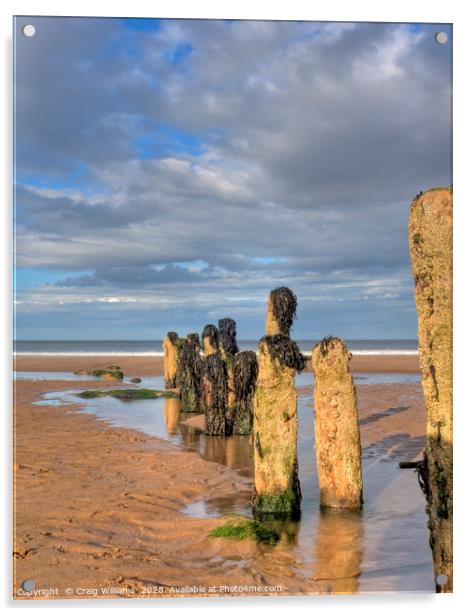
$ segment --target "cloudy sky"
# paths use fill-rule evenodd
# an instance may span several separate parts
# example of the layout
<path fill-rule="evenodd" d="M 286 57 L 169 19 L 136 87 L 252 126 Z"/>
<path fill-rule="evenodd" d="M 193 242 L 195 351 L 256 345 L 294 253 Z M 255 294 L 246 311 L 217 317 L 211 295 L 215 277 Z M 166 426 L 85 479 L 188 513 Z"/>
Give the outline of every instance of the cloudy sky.
<path fill-rule="evenodd" d="M 408 204 L 418 191 L 451 183 L 451 44 L 435 44 L 433 33 L 450 27 L 433 25 L 109 19 L 18 18 L 16 28 L 16 339 L 159 339 L 171 328 L 184 334 L 227 315 L 237 319 L 240 339 L 262 336 L 268 291 L 276 286 L 290 286 L 299 298 L 299 315 L 294 328 L 295 338 L 316 339 L 329 333 L 351 338 L 416 338 L 416 322 L 407 243 Z M 33 22 L 37 31 L 32 39 L 19 34 L 24 24 Z"/>

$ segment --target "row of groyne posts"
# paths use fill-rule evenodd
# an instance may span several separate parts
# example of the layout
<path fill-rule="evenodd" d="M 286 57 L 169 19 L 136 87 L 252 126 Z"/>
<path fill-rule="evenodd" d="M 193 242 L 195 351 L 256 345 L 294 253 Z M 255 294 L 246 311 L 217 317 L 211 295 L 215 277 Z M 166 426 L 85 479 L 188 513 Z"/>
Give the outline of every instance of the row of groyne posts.
<path fill-rule="evenodd" d="M 286 287 L 272 290 L 269 297 L 265 336 L 260 340 L 257 354 L 251 351 L 238 352 L 235 321 L 228 318 L 219 320 L 218 327 L 207 325 L 202 334 L 202 358 L 199 336 L 192 333 L 182 339 L 173 331 L 164 340 L 166 388 L 179 388 L 183 411 L 205 412 L 205 432 L 208 437 L 251 433 L 254 446 L 254 492 L 252 505 L 255 516 L 297 517 L 300 512 L 301 495 L 298 477 L 297 446 L 297 397 L 294 374 L 304 369 L 305 361 L 290 333 L 297 306 L 296 296 Z M 451 592 L 453 587 L 452 504 L 452 278 L 452 188 L 436 188 L 417 195 L 411 204 L 408 235 L 418 321 L 418 343 L 426 414 L 426 444 L 422 461 L 412 464 L 416 469 L 425 495 L 437 592 Z M 363 489 L 360 436 L 355 388 L 349 366 L 351 355 L 341 338 L 328 337 L 314 347 L 311 358 L 314 372 L 315 444 L 321 507 L 361 509 L 363 501 Z"/>
<path fill-rule="evenodd" d="M 181 339 L 176 332 L 169 332 L 164 341 L 164 367 L 166 388 L 178 388 L 183 412 L 203 412 L 205 417 L 204 431 L 207 436 L 251 435 L 254 446 L 254 491 L 252 505 L 255 518 L 299 518 L 302 497 L 298 475 L 297 440 L 298 436 L 297 395 L 294 376 L 305 368 L 305 358 L 289 334 L 296 314 L 297 300 L 293 292 L 284 286 L 270 292 L 267 311 L 266 334 L 259 342 L 258 351 L 239 351 L 236 339 L 236 322 L 230 318 L 223 318 L 215 325 L 205 325 L 201 338 L 195 332 Z M 341 508 L 361 509 L 363 500 L 363 488 L 360 438 L 355 387 L 349 367 L 350 353 L 341 338 L 328 337 L 315 346 L 312 353 L 312 363 L 315 376 L 315 440 L 321 506 Z"/>

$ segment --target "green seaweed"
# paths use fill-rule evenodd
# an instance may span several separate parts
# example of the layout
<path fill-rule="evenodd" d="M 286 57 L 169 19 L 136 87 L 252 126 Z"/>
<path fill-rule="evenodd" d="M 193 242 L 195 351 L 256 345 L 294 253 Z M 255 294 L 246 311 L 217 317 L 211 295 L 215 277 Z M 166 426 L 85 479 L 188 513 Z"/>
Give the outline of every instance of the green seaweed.
<path fill-rule="evenodd" d="M 110 377 L 116 380 L 123 380 L 124 374 L 119 368 L 119 366 L 111 366 L 104 369 L 98 369 L 87 371 L 89 370 L 81 370 L 74 372 L 74 374 L 83 375 L 87 375 L 100 378 L 103 377 Z"/>
<path fill-rule="evenodd" d="M 144 389 L 125 389 L 111 390 L 104 390 L 106 391 L 94 390 L 88 390 L 77 393 L 77 396 L 86 399 L 90 399 L 104 397 L 108 396 L 123 400 L 136 400 L 145 399 L 168 398 L 175 398 L 179 396 L 176 393 L 168 391 L 164 391 Z"/>
<path fill-rule="evenodd" d="M 253 540 L 263 544 L 274 545 L 279 541 L 280 535 L 276 532 L 260 522 L 247 519 L 231 520 L 222 525 L 213 529 L 208 535 L 211 538 L 225 538 L 238 541 L 246 539 Z"/>
<path fill-rule="evenodd" d="M 274 494 L 262 494 L 254 498 L 253 507 L 253 511 L 256 518 L 261 519 L 286 519 L 284 518 L 297 519 L 300 515 L 300 498 L 295 490 L 289 487 L 285 492 Z"/>

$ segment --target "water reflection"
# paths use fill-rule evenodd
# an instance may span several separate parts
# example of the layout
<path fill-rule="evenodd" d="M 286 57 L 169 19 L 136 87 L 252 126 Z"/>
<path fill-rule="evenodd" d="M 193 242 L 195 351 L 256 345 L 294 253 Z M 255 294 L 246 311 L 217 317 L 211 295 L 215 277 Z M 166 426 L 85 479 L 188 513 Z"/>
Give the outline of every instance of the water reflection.
<path fill-rule="evenodd" d="M 400 591 L 432 591 L 432 567 L 424 509 L 424 498 L 419 491 L 415 474 L 398 470 L 398 455 L 413 454 L 423 444 L 406 434 L 388 435 L 364 451 L 365 506 L 362 514 L 354 512 L 320 511 L 313 439 L 313 403 L 311 395 L 299 395 L 299 473 L 303 496 L 301 522 L 275 521 L 269 522 L 281 537 L 277 550 L 271 552 L 269 566 L 274 566 L 275 554 L 283 554 L 296 562 L 299 574 L 318 581 L 323 588 L 328 582 L 333 593 L 347 593 L 395 590 Z M 203 431 L 185 422 L 197 416 L 181 412 L 178 399 L 141 400 L 124 403 L 120 400 L 108 397 L 86 400 L 76 398 L 77 388 L 73 391 L 51 392 L 40 397 L 44 404 L 80 404 L 82 410 L 117 426 L 141 430 L 147 434 L 168 440 L 181 449 L 197 451 L 205 460 L 225 465 L 249 479 L 253 476 L 253 444 L 248 436 L 205 437 Z M 251 482 L 247 481 L 247 488 L 234 494 L 189 504 L 183 512 L 194 517 L 206 517 L 233 514 L 251 515 Z M 388 409 L 402 416 L 402 407 Z"/>
<path fill-rule="evenodd" d="M 314 570 L 314 579 L 319 582 L 327 582 L 329 591 L 333 593 L 357 593 L 359 589 L 359 580 L 363 555 L 363 518 L 360 512 L 331 509 L 322 509 L 318 519 L 318 527 L 315 535 Z"/>
<path fill-rule="evenodd" d="M 177 432 L 181 413 L 181 409 L 180 400 L 176 398 L 169 398 L 164 400 L 164 416 L 167 429 L 167 433 L 170 435 L 175 435 Z"/>

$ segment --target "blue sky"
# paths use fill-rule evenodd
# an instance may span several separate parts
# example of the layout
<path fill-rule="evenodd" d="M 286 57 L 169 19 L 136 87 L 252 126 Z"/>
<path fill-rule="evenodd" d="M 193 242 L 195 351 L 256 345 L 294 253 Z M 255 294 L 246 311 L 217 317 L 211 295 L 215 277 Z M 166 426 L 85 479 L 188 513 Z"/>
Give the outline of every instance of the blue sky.
<path fill-rule="evenodd" d="M 184 334 L 229 315 L 237 320 L 240 338 L 259 338 L 263 333 L 267 295 L 274 286 L 290 286 L 298 296 L 299 310 L 293 336 L 313 340 L 330 333 L 350 338 L 416 338 L 416 321 L 407 243 L 408 207 L 417 191 L 451 183 L 451 46 L 433 42 L 438 26 L 413 24 L 374 24 L 67 18 L 16 19 L 16 33 L 33 20 L 38 34 L 32 38 L 16 36 L 16 195 L 16 339 L 157 339 L 173 328 Z"/>

